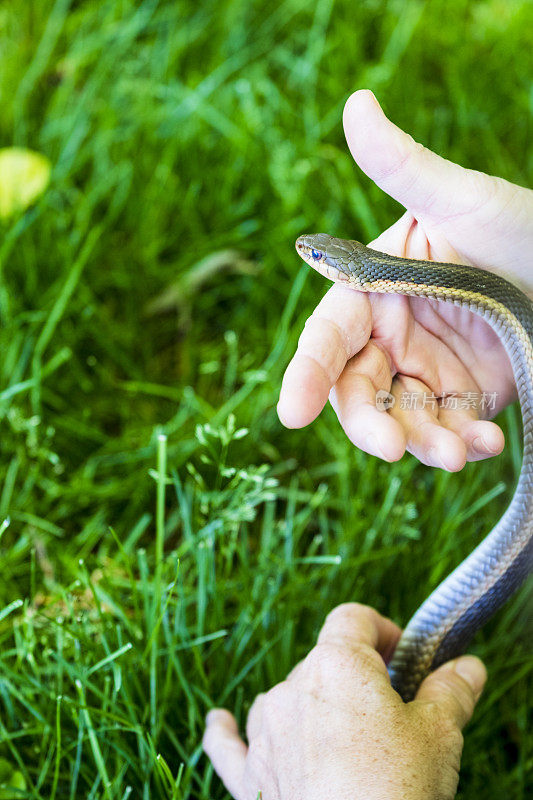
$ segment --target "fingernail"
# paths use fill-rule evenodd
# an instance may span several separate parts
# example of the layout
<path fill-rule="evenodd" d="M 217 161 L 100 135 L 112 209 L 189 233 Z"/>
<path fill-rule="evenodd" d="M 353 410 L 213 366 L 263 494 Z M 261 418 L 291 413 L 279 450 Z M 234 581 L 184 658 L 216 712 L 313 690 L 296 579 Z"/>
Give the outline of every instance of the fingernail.
<path fill-rule="evenodd" d="M 366 437 L 365 444 L 365 449 L 371 452 L 370 453 L 379 457 L 383 459 L 387 460 L 385 455 L 379 444 L 377 439 L 374 434 L 370 434 Z"/>
<path fill-rule="evenodd" d="M 494 454 L 498 452 L 498 447 L 497 449 L 491 448 L 481 436 L 477 436 L 474 440 L 472 444 L 475 451 L 481 454 L 494 453 Z"/>
<path fill-rule="evenodd" d="M 482 454 L 486 454 L 487 450 L 487 449 L 484 442 L 482 438 L 478 436 L 473 440 L 472 445 L 474 450 L 478 453 Z"/>
<path fill-rule="evenodd" d="M 480 660 L 472 656 L 464 656 L 456 660 L 454 668 L 455 672 L 467 682 L 474 693 L 477 700 L 481 694 L 487 678 L 487 674 L 484 666 Z"/>
<path fill-rule="evenodd" d="M 433 465 L 439 468 L 447 470 L 449 468 L 445 464 L 440 455 L 436 447 L 430 447 L 427 453 L 427 460 Z"/>

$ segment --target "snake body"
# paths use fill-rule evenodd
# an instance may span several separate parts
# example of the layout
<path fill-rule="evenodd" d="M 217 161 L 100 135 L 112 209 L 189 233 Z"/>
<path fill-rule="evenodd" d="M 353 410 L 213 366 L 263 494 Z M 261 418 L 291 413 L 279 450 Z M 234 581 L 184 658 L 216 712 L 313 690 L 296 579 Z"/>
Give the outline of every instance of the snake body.
<path fill-rule="evenodd" d="M 483 317 L 499 336 L 510 359 L 517 387 L 523 422 L 523 461 L 518 483 L 511 502 L 503 516 L 477 547 L 433 592 L 411 618 L 399 642 L 389 667 L 392 684 L 405 701 L 412 699 L 425 676 L 442 663 L 463 653 L 473 635 L 511 596 L 533 570 L 533 302 L 515 286 L 504 279 L 485 270 L 457 264 L 415 260 L 393 256 L 373 250 L 356 241 L 337 239 L 326 234 L 302 235 L 296 242 L 297 251 L 305 261 L 331 280 L 344 283 L 360 291 L 421 296 L 463 307 Z"/>

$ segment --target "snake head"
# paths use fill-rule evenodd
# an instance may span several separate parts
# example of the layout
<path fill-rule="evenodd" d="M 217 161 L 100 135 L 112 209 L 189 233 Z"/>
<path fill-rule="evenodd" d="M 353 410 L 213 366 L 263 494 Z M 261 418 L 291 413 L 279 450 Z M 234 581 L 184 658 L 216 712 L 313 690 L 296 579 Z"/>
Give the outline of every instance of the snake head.
<path fill-rule="evenodd" d="M 336 238 L 324 233 L 306 234 L 299 237 L 296 242 L 296 250 L 303 260 L 325 277 L 335 282 L 349 283 L 355 286 L 361 282 L 357 272 L 353 269 L 354 263 L 354 255 L 352 243 L 345 240 Z"/>

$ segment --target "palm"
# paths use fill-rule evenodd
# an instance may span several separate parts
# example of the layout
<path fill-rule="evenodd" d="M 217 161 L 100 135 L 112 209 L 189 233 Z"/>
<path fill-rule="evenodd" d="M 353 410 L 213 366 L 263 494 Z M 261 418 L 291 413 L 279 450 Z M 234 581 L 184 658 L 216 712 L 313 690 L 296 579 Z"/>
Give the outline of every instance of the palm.
<path fill-rule="evenodd" d="M 515 387 L 509 360 L 497 336 L 482 318 L 464 309 L 433 300 L 392 295 L 362 294 L 337 283 L 327 292 L 306 325 L 299 342 L 298 349 L 285 374 L 278 409 L 281 420 L 289 427 L 301 427 L 313 421 L 329 398 L 347 435 L 356 446 L 387 460 L 397 460 L 407 448 L 423 462 L 450 470 L 461 469 L 466 460 L 475 460 L 499 453 L 504 445 L 503 433 L 489 418 L 514 398 Z M 360 92 L 353 96 L 355 111 L 348 104 L 344 120 L 348 142 L 356 161 L 380 186 L 409 210 L 369 246 L 403 257 L 465 263 L 492 270 L 528 288 L 523 256 L 525 245 L 533 248 L 533 193 L 497 179 L 458 167 L 421 148 L 388 122 L 369 93 Z M 456 393 L 489 400 L 489 407 L 475 408 L 469 403 L 432 401 Z M 376 406 L 376 392 L 392 392 L 397 402 L 387 414 Z"/>
<path fill-rule="evenodd" d="M 460 392 L 495 395 L 495 408 L 481 409 L 483 416 L 490 419 L 511 401 L 514 390 L 514 383 L 508 357 L 496 334 L 479 316 L 461 308 L 420 298 L 397 298 L 381 295 L 371 299 L 375 321 L 372 336 L 373 341 L 385 349 L 398 377 L 415 377 L 425 384 L 429 391 L 439 396 Z"/>
<path fill-rule="evenodd" d="M 373 339 L 387 350 L 399 375 L 412 375 L 419 363 L 420 377 L 432 391 L 440 395 L 455 391 L 496 394 L 496 407 L 482 416 L 490 418 L 508 404 L 514 396 L 515 386 L 509 359 L 498 336 L 480 316 L 460 307 L 428 299 L 401 296 L 375 295 L 371 300 L 373 311 Z M 469 263 L 481 267 L 480 261 L 485 261 L 483 249 L 480 243 L 477 264 L 465 257 L 463 248 L 458 245 L 454 248 L 442 235 L 450 225 L 427 223 L 428 233 L 417 233 L 422 226 L 408 213 L 371 245 L 377 249 L 383 248 L 410 258 L 427 259 L 430 252 L 435 260 Z M 477 212 L 467 212 L 460 218 L 460 225 L 474 230 L 480 228 Z M 410 237 L 401 236 L 407 222 L 409 222 Z M 437 257 L 434 239 L 439 241 Z M 455 217 L 454 224 L 457 228 L 459 220 Z"/>

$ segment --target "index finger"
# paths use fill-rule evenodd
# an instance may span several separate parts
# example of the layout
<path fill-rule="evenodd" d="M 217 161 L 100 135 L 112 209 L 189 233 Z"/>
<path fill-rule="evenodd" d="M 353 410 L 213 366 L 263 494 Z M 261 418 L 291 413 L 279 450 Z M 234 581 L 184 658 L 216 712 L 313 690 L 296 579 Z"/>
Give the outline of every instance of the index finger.
<path fill-rule="evenodd" d="M 281 421 L 287 428 L 298 428 L 307 425 L 317 417 L 327 401 L 331 389 L 337 381 L 347 362 L 367 344 L 371 335 L 372 319 L 370 302 L 367 295 L 335 283 L 326 294 L 308 320 L 300 337 L 296 353 L 287 368 L 283 379 L 278 406 L 278 414 Z"/>
<path fill-rule="evenodd" d="M 319 644 L 329 643 L 339 645 L 349 650 L 357 649 L 361 645 L 366 645 L 377 651 L 382 657 L 385 663 L 391 658 L 401 634 L 401 629 L 391 620 L 382 616 L 372 607 L 356 603 L 345 603 L 335 608 L 328 616 L 320 632 L 318 639 Z"/>

